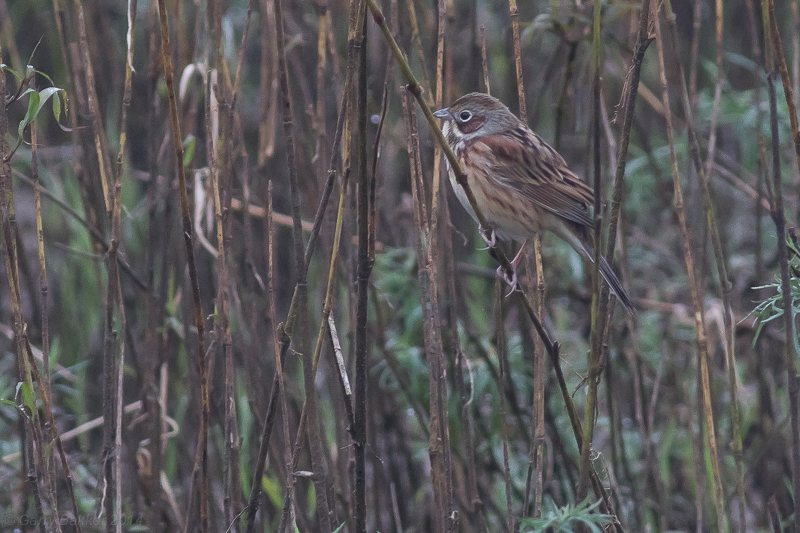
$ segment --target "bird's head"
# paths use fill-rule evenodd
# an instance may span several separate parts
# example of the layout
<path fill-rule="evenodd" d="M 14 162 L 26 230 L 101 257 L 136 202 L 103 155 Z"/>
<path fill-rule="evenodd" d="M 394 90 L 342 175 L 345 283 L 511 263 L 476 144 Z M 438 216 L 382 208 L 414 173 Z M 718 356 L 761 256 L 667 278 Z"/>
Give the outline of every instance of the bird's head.
<path fill-rule="evenodd" d="M 454 146 L 462 141 L 467 141 L 478 136 L 495 134 L 513 127 L 517 124 L 518 120 L 500 100 L 484 93 L 469 93 L 457 99 L 450 107 L 441 109 L 435 112 L 434 116 L 443 120 L 442 130 L 450 145 Z"/>

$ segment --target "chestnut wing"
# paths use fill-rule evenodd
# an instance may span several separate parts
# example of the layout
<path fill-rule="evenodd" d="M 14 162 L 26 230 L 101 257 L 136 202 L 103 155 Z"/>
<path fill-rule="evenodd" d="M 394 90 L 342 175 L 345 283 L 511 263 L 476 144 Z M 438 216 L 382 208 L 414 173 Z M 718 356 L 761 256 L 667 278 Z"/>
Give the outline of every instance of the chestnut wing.
<path fill-rule="evenodd" d="M 524 197 L 536 205 L 577 224 L 590 226 L 594 223 L 589 215 L 589 207 L 593 201 L 593 190 L 570 170 L 561 156 L 551 147 L 527 128 L 518 127 L 505 134 L 482 136 L 478 142 L 484 144 L 493 157 L 487 158 L 491 161 L 490 170 L 492 176 L 506 186 L 514 188 Z"/>

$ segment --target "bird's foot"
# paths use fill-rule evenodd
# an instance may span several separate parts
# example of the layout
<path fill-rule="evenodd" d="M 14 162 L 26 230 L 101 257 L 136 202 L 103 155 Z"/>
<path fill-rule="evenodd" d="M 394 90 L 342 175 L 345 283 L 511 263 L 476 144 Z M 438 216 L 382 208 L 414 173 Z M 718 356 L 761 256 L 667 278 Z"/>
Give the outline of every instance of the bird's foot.
<path fill-rule="evenodd" d="M 490 249 L 495 247 L 497 243 L 497 238 L 495 230 L 492 228 L 487 228 L 479 227 L 479 233 L 482 238 L 487 245 L 487 248 L 483 248 L 482 250 Z"/>
<path fill-rule="evenodd" d="M 501 266 L 498 267 L 496 272 L 498 277 L 504 281 L 508 284 L 511 290 L 506 296 L 507 297 L 514 293 L 516 291 L 520 289 L 518 279 L 516 266 L 512 262 L 510 273 Z"/>

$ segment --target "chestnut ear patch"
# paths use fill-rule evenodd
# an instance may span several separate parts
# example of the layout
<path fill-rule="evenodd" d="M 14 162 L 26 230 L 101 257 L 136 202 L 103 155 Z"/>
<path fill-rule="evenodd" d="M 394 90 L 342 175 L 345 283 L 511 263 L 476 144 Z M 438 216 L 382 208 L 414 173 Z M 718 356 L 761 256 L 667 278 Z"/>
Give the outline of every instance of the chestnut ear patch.
<path fill-rule="evenodd" d="M 456 121 L 457 126 L 462 134 L 469 134 L 474 132 L 480 128 L 485 122 L 485 118 L 478 116 L 473 116 L 470 120 L 464 123 Z"/>

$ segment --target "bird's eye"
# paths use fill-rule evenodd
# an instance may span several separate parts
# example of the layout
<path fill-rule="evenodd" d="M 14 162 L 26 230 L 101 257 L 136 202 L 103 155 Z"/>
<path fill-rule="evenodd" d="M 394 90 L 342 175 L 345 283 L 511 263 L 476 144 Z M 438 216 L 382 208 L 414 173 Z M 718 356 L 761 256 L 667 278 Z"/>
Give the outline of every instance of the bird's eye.
<path fill-rule="evenodd" d="M 464 111 L 463 111 L 458 115 L 460 120 L 463 122 L 465 122 L 469 121 L 472 117 L 473 116 L 471 112 L 466 110 Z"/>

